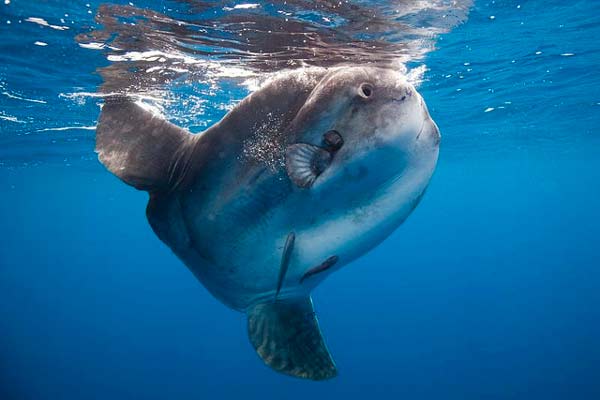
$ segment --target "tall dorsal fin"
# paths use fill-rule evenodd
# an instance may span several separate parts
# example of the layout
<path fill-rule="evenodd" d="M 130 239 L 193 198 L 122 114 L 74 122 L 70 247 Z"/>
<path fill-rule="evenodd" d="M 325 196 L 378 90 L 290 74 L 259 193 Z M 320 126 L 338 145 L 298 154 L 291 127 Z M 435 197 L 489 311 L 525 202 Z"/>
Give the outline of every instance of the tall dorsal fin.
<path fill-rule="evenodd" d="M 167 190 L 173 187 L 181 177 L 185 170 L 192 152 L 192 146 L 194 136 L 185 130 L 149 112 L 125 96 L 115 96 L 106 99 L 98 124 L 96 134 L 96 151 L 100 160 L 109 170 L 128 184 L 142 190 L 153 192 Z"/>

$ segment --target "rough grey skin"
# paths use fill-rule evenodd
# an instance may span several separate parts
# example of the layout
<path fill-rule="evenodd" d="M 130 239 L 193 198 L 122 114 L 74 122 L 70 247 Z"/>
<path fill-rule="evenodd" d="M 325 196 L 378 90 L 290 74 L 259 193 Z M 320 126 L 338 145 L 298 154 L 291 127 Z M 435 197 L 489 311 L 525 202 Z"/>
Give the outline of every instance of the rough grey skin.
<path fill-rule="evenodd" d="M 213 295 L 231 308 L 247 313 L 250 340 L 264 362 L 276 370 L 294 376 L 313 379 L 327 379 L 336 375 L 336 367 L 323 341 L 309 294 L 325 277 L 373 248 L 402 223 L 418 203 L 426 188 L 437 161 L 440 136 L 422 98 L 403 76 L 394 70 L 371 67 L 342 67 L 328 70 L 318 69 L 287 73 L 271 81 L 245 99 L 216 124 L 202 134 L 193 135 L 153 115 L 137 104 L 123 97 L 106 99 L 97 129 L 97 152 L 102 163 L 125 182 L 151 194 L 146 214 L 154 231 L 188 267 Z"/>

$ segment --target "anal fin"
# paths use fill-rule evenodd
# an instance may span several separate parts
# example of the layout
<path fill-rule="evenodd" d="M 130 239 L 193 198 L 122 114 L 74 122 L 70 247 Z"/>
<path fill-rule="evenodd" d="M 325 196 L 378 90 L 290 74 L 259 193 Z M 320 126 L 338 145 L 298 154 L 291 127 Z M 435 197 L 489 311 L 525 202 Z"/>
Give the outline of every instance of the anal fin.
<path fill-rule="evenodd" d="M 247 310 L 248 318 L 248 330 L 250 341 L 263 361 L 270 367 L 279 372 L 296 377 L 315 380 L 321 380 L 333 378 L 337 375 L 337 369 L 323 339 L 310 297 L 281 299 L 276 301 L 256 304 Z"/>

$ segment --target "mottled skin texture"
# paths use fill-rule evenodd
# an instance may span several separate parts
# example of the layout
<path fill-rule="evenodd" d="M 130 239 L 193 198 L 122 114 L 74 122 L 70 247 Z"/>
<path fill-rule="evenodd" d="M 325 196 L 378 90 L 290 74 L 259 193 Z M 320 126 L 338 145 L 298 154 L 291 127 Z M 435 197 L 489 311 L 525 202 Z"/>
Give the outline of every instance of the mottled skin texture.
<path fill-rule="evenodd" d="M 292 254 L 288 273 L 280 296 L 310 291 L 323 276 L 312 278 L 300 285 L 302 274 L 334 254 L 339 257 L 338 268 L 370 249 L 388 235 L 416 205 L 429 177 L 405 199 L 398 198 L 398 209 L 391 209 L 382 224 L 373 227 L 366 221 L 379 211 L 370 208 L 374 198 L 406 170 L 407 156 L 396 150 L 376 151 L 382 140 L 371 128 L 390 124 L 375 109 L 387 108 L 390 98 L 410 98 L 419 96 L 408 84 L 404 90 L 377 84 L 378 76 L 392 71 L 351 69 L 325 75 L 323 71 L 294 75 L 276 81 L 247 98 L 219 123 L 195 139 L 187 175 L 179 186 L 164 193 L 153 193 L 148 209 L 148 218 L 159 237 L 172 248 L 215 296 L 233 308 L 243 310 L 250 304 L 273 294 L 276 287 L 284 243 L 290 230 L 296 233 L 296 251 Z M 337 176 L 320 176 L 319 180 L 328 179 L 324 187 L 298 188 L 287 178 L 282 158 L 285 145 L 299 142 L 320 144 L 323 133 L 334 126 L 345 138 L 344 148 L 335 157 L 342 167 L 337 170 Z M 340 219 L 352 222 L 338 222 L 340 231 L 331 237 L 320 233 L 323 224 Z M 373 82 L 373 99 L 365 99 L 353 92 L 364 82 Z M 365 158 L 372 152 L 377 154 L 377 164 L 351 162 L 360 150 Z M 430 144 L 430 173 L 435 162 L 435 137 Z M 322 242 L 320 251 L 300 250 L 314 241 Z M 307 105 L 307 99 L 313 90 L 318 90 Z M 269 140 L 251 147 L 262 139 L 263 134 Z M 344 231 L 343 226 L 351 226 L 352 230 Z"/>
<path fill-rule="evenodd" d="M 236 310 L 249 311 L 251 340 L 263 360 L 282 373 L 322 380 L 335 375 L 335 367 L 321 339 L 316 319 L 304 326 L 317 331 L 303 335 L 311 345 L 301 345 L 286 358 L 271 341 L 298 341 L 295 332 L 303 330 L 296 326 L 281 331 L 276 324 L 295 320 L 285 317 L 297 310 L 312 309 L 309 292 L 328 275 L 373 248 L 401 224 L 421 199 L 437 162 L 439 134 L 419 94 L 396 71 L 369 67 L 346 67 L 327 70 L 319 69 L 288 73 L 272 81 L 245 99 L 218 123 L 200 135 L 192 135 L 151 115 L 132 103 L 107 101 L 98 126 L 97 147 L 101 161 L 124 181 L 151 193 L 146 215 L 154 231 L 182 260 L 215 297 Z M 286 149 L 293 145 L 323 146 L 323 135 L 332 129 L 340 133 L 343 143 L 310 187 L 299 187 L 286 169 Z M 279 284 L 281 305 L 271 307 Z M 135 132 L 145 130 L 145 136 L 141 138 Z M 282 263 L 286 241 L 288 250 Z M 296 304 L 294 299 L 307 299 Z"/>

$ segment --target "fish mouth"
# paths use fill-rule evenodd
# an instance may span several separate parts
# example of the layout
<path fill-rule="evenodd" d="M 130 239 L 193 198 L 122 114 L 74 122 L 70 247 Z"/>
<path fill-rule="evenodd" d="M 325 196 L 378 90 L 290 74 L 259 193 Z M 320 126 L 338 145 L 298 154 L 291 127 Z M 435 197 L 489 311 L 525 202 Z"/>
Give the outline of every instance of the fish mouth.
<path fill-rule="evenodd" d="M 431 137 L 434 147 L 436 147 L 439 145 L 441 138 L 439 131 L 434 121 L 429 117 L 424 118 L 418 133 L 414 139 L 418 141 L 421 137 L 423 133 L 426 129 L 424 128 L 430 128 L 427 136 Z"/>
<path fill-rule="evenodd" d="M 425 126 L 426 119 L 423 119 L 420 129 L 416 136 L 415 140 L 419 140 L 420 137 L 422 133 Z"/>
<path fill-rule="evenodd" d="M 401 102 L 405 101 L 407 96 L 405 95 L 401 96 L 403 97 L 397 98 L 392 98 L 390 99 L 394 102 Z"/>

